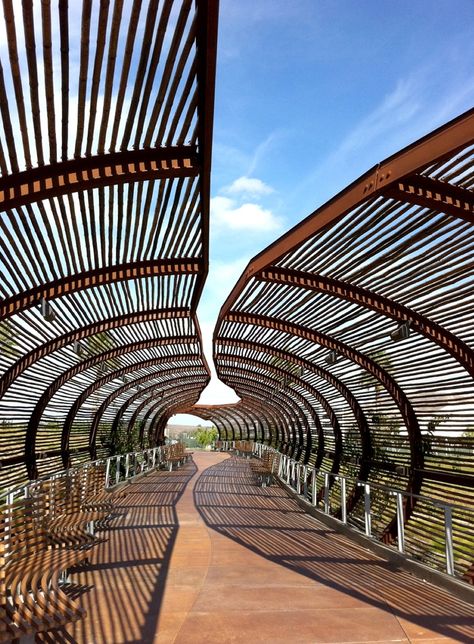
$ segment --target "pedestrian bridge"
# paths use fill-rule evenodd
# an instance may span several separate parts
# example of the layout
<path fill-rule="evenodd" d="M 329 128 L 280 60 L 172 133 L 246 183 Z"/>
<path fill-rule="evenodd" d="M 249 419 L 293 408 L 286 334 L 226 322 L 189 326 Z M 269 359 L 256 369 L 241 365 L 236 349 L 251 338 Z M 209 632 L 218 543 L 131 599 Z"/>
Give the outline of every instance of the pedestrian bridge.
<path fill-rule="evenodd" d="M 222 304 L 212 339 L 216 373 L 241 399 L 234 405 L 198 404 L 211 378 L 197 314 L 209 268 L 210 189 L 219 0 L 66 2 L 3 0 L 0 21 L 0 531 L 0 641 L 11 641 L 21 634 L 52 642 L 255 641 L 473 641 L 472 612 L 467 604 L 399 569 L 392 556 L 389 563 L 339 533 L 324 515 L 361 527 L 366 536 L 420 560 L 470 590 L 474 577 L 474 423 L 473 226 L 474 110 L 461 114 L 375 165 L 311 214 L 295 213 L 300 222 L 253 258 Z M 170 417 L 186 412 L 212 422 L 224 443 L 253 442 L 282 454 L 287 478 L 309 505 L 281 486 L 258 487 L 243 457 L 202 453 L 179 471 L 158 471 L 155 466 Z M 124 495 L 115 497 L 113 515 L 103 485 L 132 479 Z M 109 530 L 97 538 L 83 526 L 93 523 Z M 72 585 L 62 584 L 73 560 Z"/>
<path fill-rule="evenodd" d="M 474 638 L 474 605 L 413 575 L 305 513 L 287 490 L 278 485 L 258 487 L 248 459 L 219 452 L 196 452 L 193 460 L 175 471 L 154 471 L 132 482 L 118 507 L 103 540 L 91 554 L 90 562 L 72 573 L 70 591 L 87 613 L 85 618 L 60 630 L 42 634 L 40 641 L 89 643 L 150 642 L 162 643 L 285 642 L 469 642 Z"/>

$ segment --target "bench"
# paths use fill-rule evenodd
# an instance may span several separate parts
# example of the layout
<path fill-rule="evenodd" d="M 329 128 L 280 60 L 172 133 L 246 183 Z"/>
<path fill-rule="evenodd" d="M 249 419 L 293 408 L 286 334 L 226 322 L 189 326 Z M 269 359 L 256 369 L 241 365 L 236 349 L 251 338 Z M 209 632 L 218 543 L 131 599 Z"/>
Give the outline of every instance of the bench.
<path fill-rule="evenodd" d="M 250 458 L 252 454 L 253 450 L 253 442 L 245 440 L 235 441 L 235 450 L 237 454 L 245 457 Z"/>
<path fill-rule="evenodd" d="M 176 443 L 165 446 L 163 450 L 163 461 L 168 468 L 171 472 L 175 463 L 178 467 L 186 462 L 186 461 L 194 455 L 190 452 L 186 452 L 185 447 L 183 443 Z"/>
<path fill-rule="evenodd" d="M 250 464 L 253 472 L 256 477 L 259 484 L 263 487 L 272 484 L 274 477 L 278 472 L 280 456 L 277 452 L 264 451 L 261 459 L 253 459 Z"/>
<path fill-rule="evenodd" d="M 81 478 L 83 473 L 79 471 L 72 471 L 66 475 L 40 482 L 36 489 L 39 496 L 43 498 L 43 524 L 51 544 L 72 548 L 82 548 L 93 545 L 95 541 L 94 534 L 94 524 L 107 516 L 108 511 L 99 511 L 87 509 L 83 505 L 85 499 Z"/>
<path fill-rule="evenodd" d="M 82 618 L 86 612 L 60 589 L 68 570 L 79 563 L 87 557 L 87 551 L 52 546 L 44 524 L 48 502 L 45 496 L 38 494 L 31 498 L 22 498 L 3 506 L 1 510 L 0 527 L 2 593 L 0 641 L 7 641 L 25 634 L 39 632 L 61 627 L 68 623 Z"/>

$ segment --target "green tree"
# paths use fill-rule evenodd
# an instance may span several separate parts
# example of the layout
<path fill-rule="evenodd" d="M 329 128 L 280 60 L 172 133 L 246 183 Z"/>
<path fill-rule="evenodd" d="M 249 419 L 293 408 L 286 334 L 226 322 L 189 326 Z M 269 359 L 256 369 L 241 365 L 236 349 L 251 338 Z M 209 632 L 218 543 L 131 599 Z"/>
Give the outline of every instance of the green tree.
<path fill-rule="evenodd" d="M 212 444 L 216 440 L 218 436 L 218 432 L 216 427 L 206 427 L 198 426 L 195 435 L 196 440 L 201 447 L 206 447 Z"/>
<path fill-rule="evenodd" d="M 369 411 L 369 416 L 372 423 L 379 431 L 376 432 L 383 436 L 384 445 L 374 445 L 374 455 L 376 459 L 384 461 L 387 460 L 389 451 L 397 447 L 398 438 L 400 434 L 400 424 L 399 419 L 396 415 L 383 413 L 380 409 L 380 400 L 381 394 L 384 388 L 383 384 L 368 371 L 362 370 L 360 374 L 359 381 L 360 386 L 369 389 L 374 388 L 374 395 L 373 406 Z M 391 358 L 384 349 L 378 349 L 368 353 L 367 356 L 376 363 L 389 374 L 391 375 L 393 370 L 393 364 Z"/>
<path fill-rule="evenodd" d="M 297 377 L 301 377 L 303 373 L 303 367 L 288 360 L 284 358 L 280 358 L 277 356 L 271 357 L 270 364 L 273 366 L 288 372 L 280 378 L 280 388 L 283 388 L 293 383 Z M 284 350 L 288 352 L 288 348 L 285 347 Z"/>
<path fill-rule="evenodd" d="M 101 435 L 101 440 L 103 447 L 108 447 L 110 450 L 110 455 L 123 455 L 132 452 L 141 450 L 140 441 L 140 430 L 139 423 L 136 423 L 129 433 L 126 431 L 126 427 L 121 424 L 113 437 L 105 432 Z"/>
<path fill-rule="evenodd" d="M 114 339 L 108 332 L 102 332 L 91 336 L 87 340 L 87 350 L 90 355 L 99 355 L 115 348 L 116 344 Z M 102 361 L 97 367 L 96 372 L 96 377 L 99 378 L 107 372 L 116 370 L 121 367 L 121 361 L 118 355 L 117 357 Z"/>
<path fill-rule="evenodd" d="M 437 427 L 449 419 L 450 415 L 434 415 L 428 422 L 426 431 L 422 437 L 422 446 L 423 452 L 427 457 L 433 453 L 433 440 Z"/>
<path fill-rule="evenodd" d="M 17 348 L 17 340 L 16 342 L 17 335 L 16 331 L 8 320 L 0 321 L 0 354 L 10 358 L 14 358 L 18 356 L 19 352 Z"/>

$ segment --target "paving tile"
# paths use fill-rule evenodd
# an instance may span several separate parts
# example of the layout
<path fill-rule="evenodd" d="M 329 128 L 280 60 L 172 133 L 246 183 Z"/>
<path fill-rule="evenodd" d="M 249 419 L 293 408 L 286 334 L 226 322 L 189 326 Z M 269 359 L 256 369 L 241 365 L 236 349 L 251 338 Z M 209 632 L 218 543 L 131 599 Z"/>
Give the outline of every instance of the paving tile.
<path fill-rule="evenodd" d="M 205 611 L 210 605 L 217 606 L 222 602 L 222 597 L 226 598 L 223 608 L 227 611 L 266 611 L 270 605 L 274 610 L 315 610 L 331 608 L 343 608 L 366 607 L 366 603 L 360 599 L 349 594 L 326 588 L 322 586 L 311 585 L 299 586 L 286 586 L 281 584 L 274 586 L 251 586 L 244 587 L 237 585 L 225 585 L 213 586 L 209 584 L 205 584 L 193 608 L 196 611 Z"/>
<path fill-rule="evenodd" d="M 183 625 L 176 640 L 176 644 L 203 642 L 322 642 L 365 642 L 384 641 L 403 642 L 407 640 L 396 619 L 390 614 L 371 608 L 360 608 L 352 610 L 340 609 L 269 611 L 255 613 L 220 611 L 216 614 L 209 612 L 192 612 Z"/>
<path fill-rule="evenodd" d="M 428 641 L 442 637 L 446 639 L 457 638 L 453 641 L 474 643 L 474 617 L 457 618 L 455 621 L 447 617 L 435 618 L 437 617 L 425 615 L 410 619 L 398 617 L 399 621 L 407 636 L 411 640 Z"/>

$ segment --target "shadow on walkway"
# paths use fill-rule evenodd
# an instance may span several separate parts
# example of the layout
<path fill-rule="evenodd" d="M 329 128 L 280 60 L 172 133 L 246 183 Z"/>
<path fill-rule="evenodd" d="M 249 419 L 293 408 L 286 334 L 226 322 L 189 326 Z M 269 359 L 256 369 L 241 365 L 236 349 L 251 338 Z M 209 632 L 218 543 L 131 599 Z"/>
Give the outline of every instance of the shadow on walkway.
<path fill-rule="evenodd" d="M 169 564 L 179 526 L 177 516 L 176 505 L 197 469 L 194 463 L 190 462 L 177 471 L 153 473 L 139 480 L 126 489 L 126 494 L 116 507 L 116 513 L 104 535 L 104 541 L 91 552 L 90 563 L 71 575 L 72 584 L 69 592 L 75 596 L 79 604 L 88 614 L 84 619 L 63 629 L 42 634 L 36 638 L 37 642 L 72 643 L 80 642 L 112 644 L 118 642 L 136 643 L 153 641 L 157 628 Z"/>
<path fill-rule="evenodd" d="M 257 486 L 247 460 L 234 457 L 204 471 L 196 482 L 194 492 L 195 504 L 208 527 L 248 548 L 259 555 L 288 568 L 328 587 L 352 596 L 371 606 L 393 613 L 409 636 L 410 631 L 422 630 L 432 632 L 432 637 L 449 637 L 461 642 L 474 642 L 474 608 L 444 591 L 422 581 L 390 563 L 378 558 L 370 552 L 306 514 L 286 492 L 278 486 L 263 488 Z M 262 596 L 262 609 L 266 600 Z M 413 623 L 421 628 L 413 629 Z"/>

